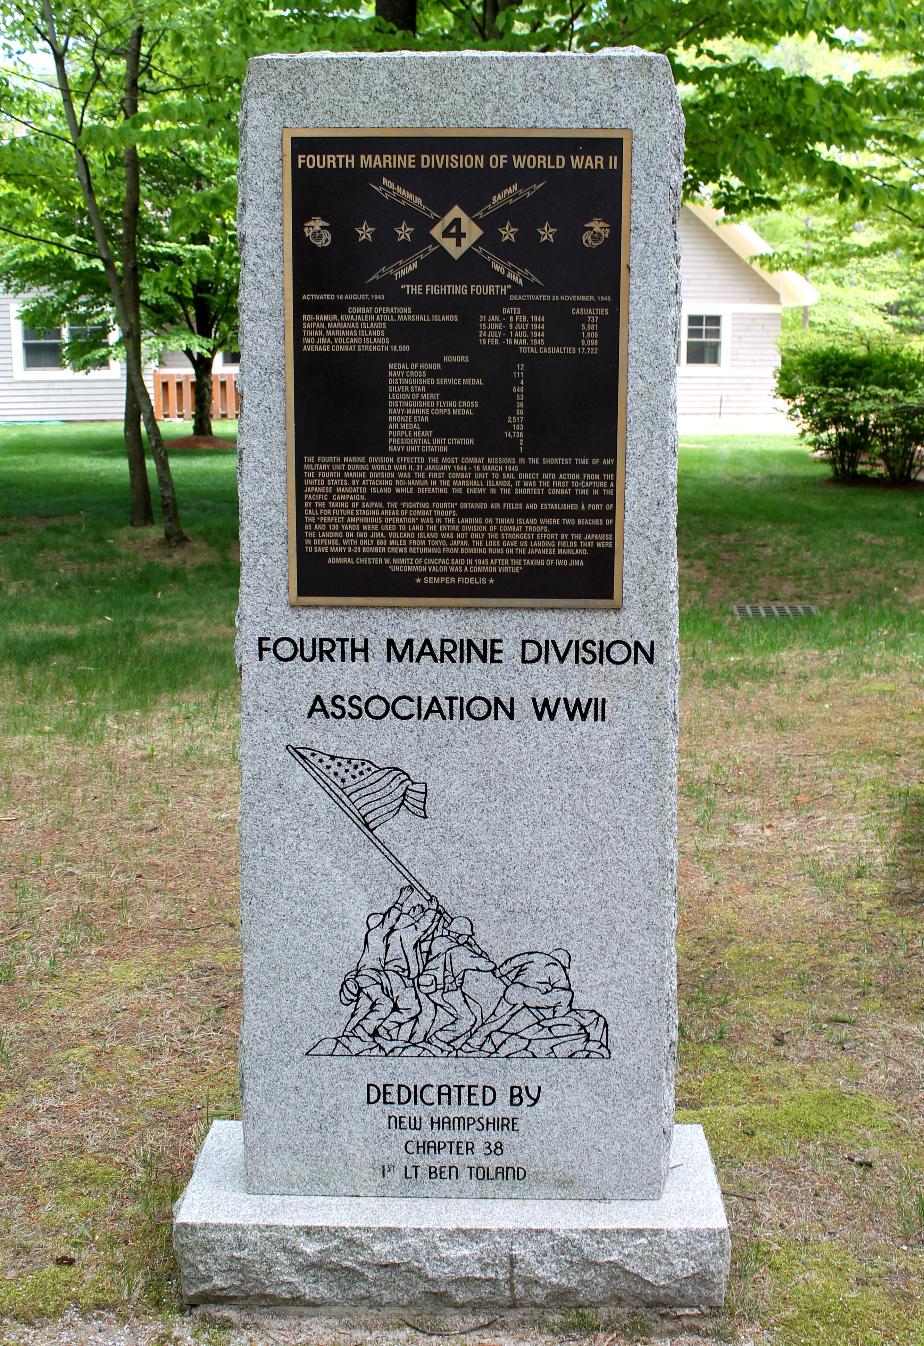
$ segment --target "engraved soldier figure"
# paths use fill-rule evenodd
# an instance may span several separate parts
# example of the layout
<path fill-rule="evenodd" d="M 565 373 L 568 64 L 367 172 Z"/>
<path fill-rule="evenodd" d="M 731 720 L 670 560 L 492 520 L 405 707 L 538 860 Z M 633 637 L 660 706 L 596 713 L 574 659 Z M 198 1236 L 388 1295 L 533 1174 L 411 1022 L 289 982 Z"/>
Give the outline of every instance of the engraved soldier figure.
<path fill-rule="evenodd" d="M 508 984 L 496 1008 L 470 1040 L 470 1047 L 483 1049 L 491 1043 L 500 1050 L 503 1037 L 520 1034 L 542 1020 L 569 1013 L 573 1004 L 573 993 L 569 977 L 570 955 L 566 950 L 556 949 L 548 953 L 531 951 L 516 955 L 498 966 L 498 974 Z"/>
<path fill-rule="evenodd" d="M 445 922 L 445 914 L 434 897 L 419 893 L 412 885 L 404 885 L 399 891 L 398 898 L 392 909 L 396 914 L 388 935 L 384 966 L 393 984 L 400 984 L 400 991 L 395 997 L 394 1009 L 382 1026 L 382 1036 L 407 1038 L 412 1031 L 410 1027 L 418 1017 L 421 1007 L 417 984 L 425 962 L 430 939 L 441 921 Z"/>
<path fill-rule="evenodd" d="M 478 1001 L 465 993 L 465 980 L 468 972 L 496 973 L 496 965 L 474 940 L 472 923 L 467 918 L 454 918 L 445 932 L 432 940 L 429 956 L 418 981 L 421 1003 L 421 1012 L 414 1033 L 415 1040 L 426 1040 L 443 1047 L 450 1048 L 459 1045 L 482 1019 L 483 1012 Z"/>
<path fill-rule="evenodd" d="M 368 916 L 361 954 L 340 985 L 339 999 L 350 1010 L 341 1034 L 321 1038 L 305 1051 L 307 1056 L 486 1057 L 578 1058 L 609 1056 L 607 1020 L 595 1010 L 575 1007 L 570 975 L 571 957 L 566 949 L 528 950 L 499 962 L 475 941 L 471 920 L 448 913 L 436 896 L 422 885 L 379 838 L 376 829 L 405 809 L 425 819 L 427 787 L 400 769 L 290 745 L 286 749 L 315 778 L 407 880 L 387 907 Z"/>
<path fill-rule="evenodd" d="M 354 1006 L 343 1032 L 343 1038 L 356 1036 L 373 1044 L 378 1029 L 395 1009 L 397 996 L 402 988 L 386 968 L 388 941 L 399 914 L 393 905 L 387 912 L 371 913 L 367 920 L 367 929 L 363 950 L 356 968 L 344 978 L 339 995 L 342 1004 Z"/>

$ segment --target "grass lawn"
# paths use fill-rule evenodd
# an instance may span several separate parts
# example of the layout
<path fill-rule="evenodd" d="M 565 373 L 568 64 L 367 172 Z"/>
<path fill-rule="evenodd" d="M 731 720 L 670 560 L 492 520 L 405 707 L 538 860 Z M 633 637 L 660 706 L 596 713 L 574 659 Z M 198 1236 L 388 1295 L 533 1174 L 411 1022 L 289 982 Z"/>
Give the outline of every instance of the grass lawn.
<path fill-rule="evenodd" d="M 681 770 L 679 1118 L 704 1122 L 733 1221 L 734 1264 L 727 1310 L 707 1327 L 718 1340 L 768 1339 L 786 1346 L 904 1346 L 924 1342 L 924 1157 L 920 1098 L 924 868 L 924 793 L 921 786 L 924 559 L 924 491 L 835 485 L 794 439 L 709 439 L 682 444 L 680 523 L 683 666 Z M 156 532 L 125 527 L 127 485 L 117 426 L 0 427 L 0 1053 L 0 1316 L 24 1322 L 59 1315 L 69 1303 L 163 1319 L 163 1346 L 179 1328 L 168 1212 L 211 1117 L 235 1114 L 239 963 L 236 922 L 236 677 L 232 646 L 237 577 L 234 451 L 176 452 L 173 463 L 189 548 L 168 553 Z M 773 599 L 817 601 L 818 618 L 741 623 L 729 614 L 730 603 Z M 597 1335 L 607 1327 L 589 1314 L 550 1324 L 553 1335 Z"/>

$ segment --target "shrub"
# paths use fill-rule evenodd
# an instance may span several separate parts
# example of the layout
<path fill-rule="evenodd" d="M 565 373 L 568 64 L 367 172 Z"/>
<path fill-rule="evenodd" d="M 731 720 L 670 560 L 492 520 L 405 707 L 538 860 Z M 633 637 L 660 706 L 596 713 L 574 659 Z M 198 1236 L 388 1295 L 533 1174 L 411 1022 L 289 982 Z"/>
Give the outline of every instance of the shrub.
<path fill-rule="evenodd" d="M 908 482 L 915 477 L 924 456 L 924 359 L 912 351 L 896 347 L 855 349 L 834 345 L 809 345 L 787 350 L 777 374 L 777 391 L 797 415 L 802 435 L 827 457 L 835 477 L 843 479 L 858 477 L 861 466 L 880 464 L 891 481 Z"/>
<path fill-rule="evenodd" d="M 916 398 L 891 396 L 891 404 L 885 403 L 876 421 L 875 430 L 879 459 L 889 479 L 897 484 L 913 481 L 924 462 L 924 388 Z"/>

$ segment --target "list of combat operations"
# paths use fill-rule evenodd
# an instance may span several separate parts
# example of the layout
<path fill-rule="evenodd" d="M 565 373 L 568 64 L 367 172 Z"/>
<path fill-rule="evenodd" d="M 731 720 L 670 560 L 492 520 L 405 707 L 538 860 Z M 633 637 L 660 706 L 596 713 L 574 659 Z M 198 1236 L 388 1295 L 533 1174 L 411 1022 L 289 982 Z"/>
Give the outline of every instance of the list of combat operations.
<path fill-rule="evenodd" d="M 420 160 L 441 158 L 409 149 L 420 140 L 410 135 L 402 153 L 331 152 L 314 138 L 291 141 L 291 369 L 294 415 L 290 444 L 295 509 L 294 596 L 308 600 L 612 601 L 617 567 L 621 284 L 622 143 L 590 155 L 577 135 L 541 154 L 532 142 L 511 136 L 511 146 L 528 144 L 530 153 L 456 155 L 473 168 L 422 170 Z M 515 169 L 478 167 L 503 158 Z"/>

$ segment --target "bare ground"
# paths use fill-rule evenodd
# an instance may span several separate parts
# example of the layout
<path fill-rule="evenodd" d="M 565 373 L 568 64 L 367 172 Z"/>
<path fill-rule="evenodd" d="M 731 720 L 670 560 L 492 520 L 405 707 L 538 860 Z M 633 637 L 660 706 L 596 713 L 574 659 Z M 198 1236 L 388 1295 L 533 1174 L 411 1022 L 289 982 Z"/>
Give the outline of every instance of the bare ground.
<path fill-rule="evenodd" d="M 635 1326 L 624 1318 L 620 1326 L 575 1330 L 571 1323 L 506 1316 L 470 1325 L 460 1321 L 456 1328 L 422 1327 L 393 1317 L 362 1315 L 336 1318 L 320 1315 L 285 1315 L 265 1313 L 190 1314 L 167 1325 L 132 1318 L 126 1321 L 109 1314 L 81 1315 L 71 1310 L 58 1323 L 33 1326 L 11 1326 L 0 1339 L 1 1346 L 431 1346 L 439 1340 L 450 1346 L 558 1346 L 573 1342 L 581 1346 L 632 1346 L 641 1339 L 655 1346 L 757 1346 L 761 1339 L 750 1336 L 718 1337 L 684 1329 L 679 1319 L 637 1319 Z"/>
<path fill-rule="evenodd" d="M 859 1342 L 907 1346 L 921 1330 L 922 1184 L 922 813 L 917 778 L 922 746 L 920 691 L 898 665 L 858 678 L 849 667 L 781 659 L 777 681 L 705 683 L 694 668 L 686 677 L 682 736 L 679 976 L 681 1009 L 680 1116 L 703 1121 L 713 1148 L 733 1227 L 734 1263 L 727 1312 L 695 1332 L 684 1322 L 503 1322 L 455 1337 L 473 1346 L 506 1346 L 577 1339 L 597 1345 L 669 1338 L 679 1346 L 764 1339 L 809 1346 Z M 0 832 L 7 878 L 0 933 L 0 1305 L 9 1315 L 0 1343 L 141 1343 L 267 1341 L 415 1346 L 433 1338 L 397 1323 L 346 1327 L 320 1319 L 242 1321 L 232 1327 L 198 1316 L 179 1316 L 169 1238 L 170 1202 L 184 1182 L 210 1117 L 236 1111 L 236 1038 L 240 996 L 236 906 L 237 790 L 231 707 L 209 717 L 193 708 L 146 721 L 113 721 L 102 743 L 36 736 L 8 743 L 0 809 Z"/>

